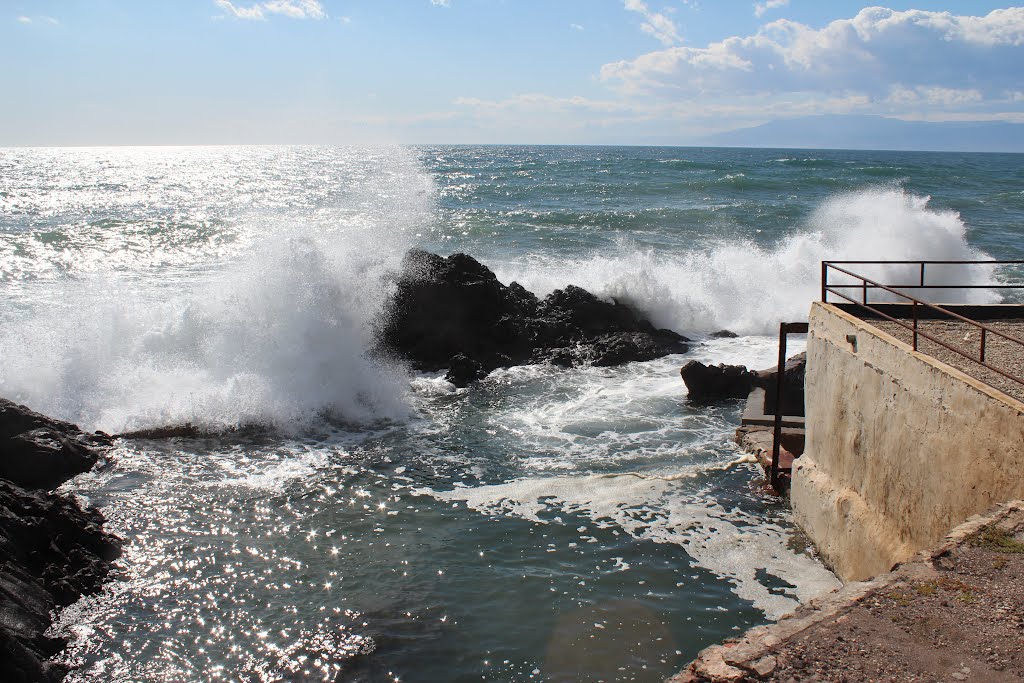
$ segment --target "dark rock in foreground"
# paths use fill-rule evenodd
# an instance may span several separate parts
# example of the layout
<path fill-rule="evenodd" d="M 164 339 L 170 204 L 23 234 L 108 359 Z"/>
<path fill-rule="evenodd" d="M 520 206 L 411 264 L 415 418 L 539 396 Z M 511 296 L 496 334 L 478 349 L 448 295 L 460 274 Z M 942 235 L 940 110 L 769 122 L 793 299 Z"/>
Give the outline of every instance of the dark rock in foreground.
<path fill-rule="evenodd" d="M 51 419 L 0 398 L 0 590 L 0 680 L 14 682 L 62 681 L 67 670 L 46 660 L 66 646 L 64 640 L 44 636 L 52 609 L 72 603 L 82 595 L 98 590 L 120 550 L 119 540 L 102 530 L 103 518 L 97 510 L 83 510 L 73 499 L 48 491 L 74 476 L 91 468 L 99 458 L 99 450 L 111 443 L 107 435 L 82 433 L 75 425 Z"/>
<path fill-rule="evenodd" d="M 758 381 L 758 374 L 741 365 L 728 365 L 720 364 L 716 366 L 707 365 L 692 359 L 680 369 L 680 374 L 688 390 L 688 399 L 697 402 L 710 402 L 730 398 L 746 398 Z"/>
<path fill-rule="evenodd" d="M 85 434 L 75 425 L 45 416 L 0 397 L 0 477 L 24 488 L 53 488 L 76 475 L 89 470 L 96 464 L 98 456 L 97 448 L 110 446 L 110 437 L 102 433 Z"/>
<path fill-rule="evenodd" d="M 731 398 L 746 398 L 755 387 L 765 388 L 765 413 L 775 413 L 777 367 L 754 372 L 741 365 L 725 365 L 711 366 L 691 360 L 679 371 L 687 387 L 689 400 L 701 403 L 708 403 Z M 806 353 L 800 353 L 786 361 L 783 397 L 784 413 L 788 415 L 804 415 L 804 380 L 806 364 Z"/>
<path fill-rule="evenodd" d="M 605 366 L 652 359 L 674 353 L 687 352 L 687 339 L 669 330 L 659 330 L 621 303 L 604 301 L 584 289 L 571 285 L 540 299 L 515 282 L 507 286 L 499 282 L 492 271 L 468 255 L 457 253 L 446 258 L 415 248 L 405 255 L 393 300 L 379 326 L 380 345 L 385 351 L 411 361 L 418 370 L 449 369 L 447 379 L 462 387 L 497 368 L 521 364 L 547 362 L 565 366 L 587 364 Z"/>

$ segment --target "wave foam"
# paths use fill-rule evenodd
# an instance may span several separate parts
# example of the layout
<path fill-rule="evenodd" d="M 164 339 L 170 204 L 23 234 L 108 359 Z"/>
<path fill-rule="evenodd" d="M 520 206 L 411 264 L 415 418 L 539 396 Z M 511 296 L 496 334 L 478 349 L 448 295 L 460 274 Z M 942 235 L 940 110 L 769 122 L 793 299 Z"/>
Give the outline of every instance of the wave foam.
<path fill-rule="evenodd" d="M 459 501 L 484 514 L 520 517 L 537 523 L 547 523 L 540 513 L 552 509 L 565 513 L 585 515 L 594 520 L 610 520 L 633 537 L 658 543 L 680 544 L 699 566 L 732 580 L 736 595 L 750 601 L 770 619 L 777 619 L 811 599 L 840 586 L 839 580 L 811 557 L 787 549 L 788 532 L 777 524 L 769 523 L 736 509 L 728 510 L 711 501 L 695 501 L 689 496 L 674 495 L 672 480 L 628 475 L 592 475 L 523 479 L 497 485 L 455 489 L 447 492 L 418 491 L 445 501 Z M 759 580 L 759 569 L 793 586 L 785 596 Z"/>
<path fill-rule="evenodd" d="M 625 241 L 613 255 L 598 254 L 572 261 L 540 256 L 527 263 L 508 263 L 498 266 L 499 277 L 506 282 L 513 280 L 542 295 L 573 282 L 600 295 L 615 298 L 649 314 L 656 324 L 684 332 L 708 332 L 725 328 L 741 334 L 772 333 L 780 320 L 805 320 L 811 302 L 820 297 L 820 261 L 825 260 L 988 260 L 984 253 L 967 245 L 965 225 L 956 212 L 929 209 L 929 198 L 892 188 L 876 188 L 831 197 L 812 215 L 803 229 L 767 249 L 750 241 L 721 242 L 708 251 L 673 253 L 634 249 Z M 929 284 L 987 284 L 994 281 L 991 269 L 949 266 L 932 269 Z M 858 267 L 884 283 L 915 282 L 917 270 L 912 266 Z M 964 290 L 953 294 L 946 302 L 991 303 L 1000 299 L 989 290 Z M 939 292 L 923 292 L 934 299 Z"/>
<path fill-rule="evenodd" d="M 361 167 L 346 170 L 339 181 L 349 185 L 343 205 L 296 218 L 265 215 L 254 218 L 255 246 L 235 261 L 161 283 L 160 274 L 108 272 L 47 285 L 60 294 L 46 302 L 33 302 L 34 309 L 0 331 L 3 362 L 0 392 L 42 411 L 113 432 L 189 422 L 212 430 L 256 423 L 288 428 L 305 424 L 324 415 L 341 421 L 361 423 L 406 417 L 408 384 L 403 371 L 382 365 L 365 355 L 373 342 L 371 325 L 387 292 L 385 273 L 394 268 L 413 234 L 432 213 L 432 182 L 407 150 L 380 150 Z"/>

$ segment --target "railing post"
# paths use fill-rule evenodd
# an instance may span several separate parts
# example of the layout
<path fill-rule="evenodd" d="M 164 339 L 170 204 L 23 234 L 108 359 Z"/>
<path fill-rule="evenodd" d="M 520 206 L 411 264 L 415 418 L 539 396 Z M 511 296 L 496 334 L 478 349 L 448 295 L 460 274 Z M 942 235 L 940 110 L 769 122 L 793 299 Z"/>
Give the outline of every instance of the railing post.
<path fill-rule="evenodd" d="M 867 299 L 868 287 L 866 278 L 862 278 L 863 293 L 862 296 L 862 302 L 865 306 L 867 303 Z"/>
<path fill-rule="evenodd" d="M 920 264 L 920 287 L 923 288 L 925 283 L 925 263 L 923 260 Z"/>
<path fill-rule="evenodd" d="M 913 351 L 918 351 L 918 303 L 916 299 L 912 300 L 913 324 L 912 343 Z"/>
<path fill-rule="evenodd" d="M 983 326 L 981 329 L 980 352 L 980 360 L 983 364 L 985 362 L 986 348 L 986 330 Z"/>
<path fill-rule="evenodd" d="M 783 322 L 780 326 L 778 361 L 776 377 L 776 397 L 773 436 L 773 441 L 770 478 L 771 485 L 777 494 L 782 495 L 779 479 L 779 462 L 782 428 L 784 389 L 787 337 L 787 324 Z"/>
<path fill-rule="evenodd" d="M 821 299 L 822 303 L 827 303 L 827 274 L 828 262 L 823 260 L 821 263 Z"/>

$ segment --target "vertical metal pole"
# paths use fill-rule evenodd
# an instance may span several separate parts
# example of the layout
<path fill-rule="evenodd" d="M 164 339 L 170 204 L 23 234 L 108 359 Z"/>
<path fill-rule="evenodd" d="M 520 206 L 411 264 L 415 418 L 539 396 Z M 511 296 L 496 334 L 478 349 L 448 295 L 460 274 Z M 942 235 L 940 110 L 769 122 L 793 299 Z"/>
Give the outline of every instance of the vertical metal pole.
<path fill-rule="evenodd" d="M 862 278 L 863 293 L 862 298 L 862 302 L 865 306 L 867 303 L 867 298 L 868 290 L 866 278 Z"/>
<path fill-rule="evenodd" d="M 986 348 L 986 329 L 982 327 L 981 331 L 980 352 L 980 360 L 983 364 L 985 362 Z"/>
<path fill-rule="evenodd" d="M 779 350 L 776 383 L 776 395 L 770 480 L 773 488 L 778 494 L 782 494 L 781 488 L 779 484 L 779 462 L 782 426 L 785 370 L 787 337 L 787 323 L 780 323 Z"/>
<path fill-rule="evenodd" d="M 925 283 L 925 263 L 923 260 L 920 265 L 920 287 L 923 288 Z"/>
<path fill-rule="evenodd" d="M 916 299 L 912 300 L 913 322 L 913 332 L 912 343 L 913 351 L 918 351 L 918 303 Z"/>
<path fill-rule="evenodd" d="M 821 261 L 821 300 L 823 303 L 827 303 L 827 275 L 828 261 Z"/>

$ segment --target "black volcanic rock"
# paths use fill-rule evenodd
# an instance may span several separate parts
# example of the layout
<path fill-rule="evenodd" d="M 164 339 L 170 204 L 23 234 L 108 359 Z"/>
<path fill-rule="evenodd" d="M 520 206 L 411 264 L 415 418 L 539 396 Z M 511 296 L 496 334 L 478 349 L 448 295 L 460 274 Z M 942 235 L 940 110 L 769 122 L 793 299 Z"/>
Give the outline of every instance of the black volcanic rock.
<path fill-rule="evenodd" d="M 377 329 L 382 349 L 410 361 L 419 370 L 449 369 L 447 379 L 462 387 L 496 368 L 528 363 L 549 362 L 564 366 L 583 364 L 614 365 L 688 351 L 687 339 L 669 330 L 658 330 L 623 304 L 605 301 L 572 284 L 540 300 L 516 282 L 503 286 L 492 271 L 468 255 L 457 253 L 446 258 L 415 248 L 405 255 L 393 298 Z"/>
<path fill-rule="evenodd" d="M 54 488 L 73 476 L 91 469 L 98 460 L 98 449 L 110 445 L 110 437 L 101 433 L 85 434 L 75 425 L 47 417 L 0 397 L 0 477 L 26 488 Z"/>
<path fill-rule="evenodd" d="M 777 367 L 759 371 L 752 371 L 741 365 L 725 365 L 711 366 L 692 360 L 679 370 L 683 380 L 687 387 L 689 400 L 701 403 L 708 403 L 731 398 L 746 398 L 755 387 L 765 388 L 765 414 L 775 413 L 777 373 Z M 787 360 L 783 394 L 784 413 L 788 415 L 804 415 L 804 384 L 806 365 L 806 353 L 801 353 L 793 356 Z"/>
<path fill-rule="evenodd" d="M 748 370 L 745 366 L 720 364 L 716 366 L 705 365 L 695 360 L 691 360 L 681 368 L 680 374 L 688 390 L 688 400 L 699 402 L 710 402 L 730 398 L 746 398 L 752 389 L 758 384 L 759 378 L 756 372 Z"/>
<path fill-rule="evenodd" d="M 110 438 L 102 434 L 86 434 L 73 425 L 44 416 L 0 398 L 0 578 L 0 680 L 14 682 L 61 681 L 67 670 L 47 660 L 67 644 L 64 640 L 45 636 L 51 610 L 99 589 L 120 549 L 120 541 L 102 530 L 103 518 L 97 510 L 83 510 L 74 499 L 48 491 L 81 472 L 87 471 L 97 462 L 101 450 L 110 444 Z"/>

